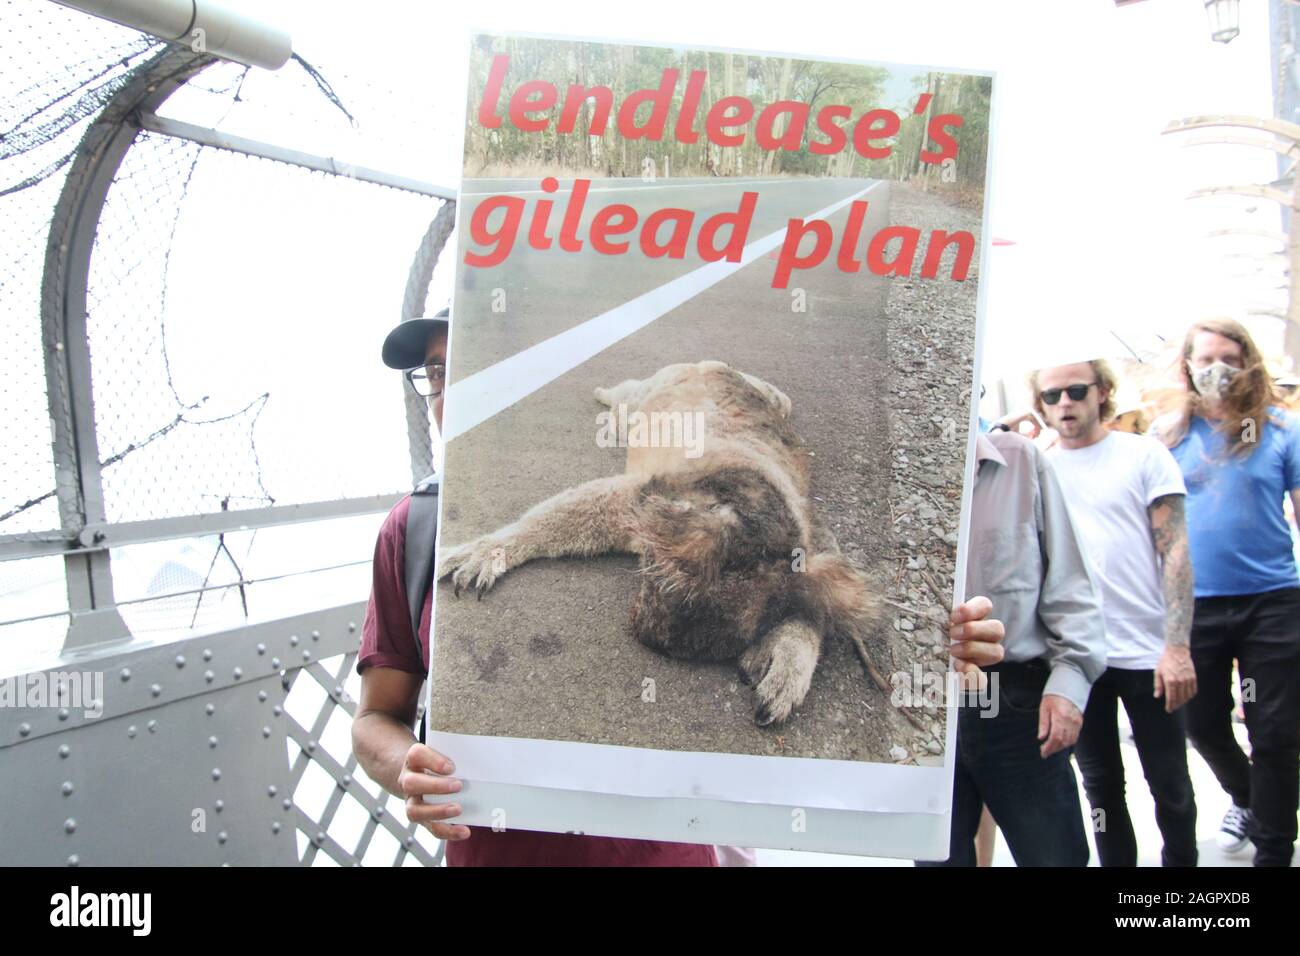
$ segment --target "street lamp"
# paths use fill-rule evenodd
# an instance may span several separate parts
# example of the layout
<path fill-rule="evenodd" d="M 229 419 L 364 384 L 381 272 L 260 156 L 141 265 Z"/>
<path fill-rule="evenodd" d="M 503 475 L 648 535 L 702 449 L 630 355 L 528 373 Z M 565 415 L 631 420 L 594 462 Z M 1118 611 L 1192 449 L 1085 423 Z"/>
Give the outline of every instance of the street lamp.
<path fill-rule="evenodd" d="M 1210 25 L 1212 40 L 1226 44 L 1238 35 L 1240 31 L 1238 26 L 1239 12 L 1239 0 L 1204 0 L 1204 5 Z"/>

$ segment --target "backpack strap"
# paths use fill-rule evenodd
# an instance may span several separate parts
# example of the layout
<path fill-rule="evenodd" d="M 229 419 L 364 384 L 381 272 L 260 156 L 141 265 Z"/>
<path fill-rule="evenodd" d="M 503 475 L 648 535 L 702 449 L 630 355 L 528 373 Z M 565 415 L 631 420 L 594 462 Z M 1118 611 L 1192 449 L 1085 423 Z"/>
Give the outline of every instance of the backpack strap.
<path fill-rule="evenodd" d="M 406 526 L 405 549 L 405 583 L 413 633 L 417 639 L 422 612 L 426 597 L 432 584 L 438 513 L 439 476 L 431 475 L 418 483 L 412 491 Z"/>
<path fill-rule="evenodd" d="M 417 640 L 424 602 L 432 585 L 438 512 L 439 476 L 431 475 L 419 482 L 412 491 L 406 525 L 405 550 L 405 583 L 413 634 Z M 418 742 L 425 743 L 426 723 L 422 714 L 418 732 Z"/>

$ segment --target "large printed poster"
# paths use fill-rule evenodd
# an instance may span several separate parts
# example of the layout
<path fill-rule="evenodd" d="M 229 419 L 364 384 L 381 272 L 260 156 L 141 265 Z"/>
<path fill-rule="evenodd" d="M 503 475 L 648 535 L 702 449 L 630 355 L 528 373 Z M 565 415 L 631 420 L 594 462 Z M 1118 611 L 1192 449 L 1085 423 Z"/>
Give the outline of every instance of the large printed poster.
<path fill-rule="evenodd" d="M 957 559 L 970 473 L 972 400 L 993 77 L 918 66 L 822 61 L 791 56 L 521 36 L 476 36 L 472 43 L 445 418 L 445 444 L 428 711 L 430 744 L 455 760 L 467 824 L 931 858 L 946 856 L 953 728 L 944 625 L 962 570 Z"/>

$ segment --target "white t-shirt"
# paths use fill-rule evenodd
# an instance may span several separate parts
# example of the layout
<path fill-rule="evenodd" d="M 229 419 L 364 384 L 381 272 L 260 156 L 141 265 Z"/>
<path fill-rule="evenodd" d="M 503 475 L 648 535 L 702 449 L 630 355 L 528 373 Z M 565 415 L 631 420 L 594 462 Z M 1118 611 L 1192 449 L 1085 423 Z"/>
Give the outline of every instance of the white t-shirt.
<path fill-rule="evenodd" d="M 1181 471 L 1167 447 L 1152 437 L 1112 431 L 1103 440 L 1082 449 L 1067 449 L 1057 446 L 1048 452 L 1077 529 L 1101 587 L 1108 644 L 1108 667 L 1141 670 L 1154 669 L 1164 649 L 1165 608 L 1158 556 L 1153 541 L 1148 505 L 1166 494 L 1187 494 Z"/>

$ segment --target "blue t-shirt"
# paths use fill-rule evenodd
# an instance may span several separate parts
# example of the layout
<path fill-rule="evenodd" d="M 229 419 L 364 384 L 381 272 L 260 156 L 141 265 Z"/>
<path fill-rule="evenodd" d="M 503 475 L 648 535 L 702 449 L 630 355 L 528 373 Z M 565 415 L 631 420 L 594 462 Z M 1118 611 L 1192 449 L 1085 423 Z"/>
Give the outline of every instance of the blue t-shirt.
<path fill-rule="evenodd" d="M 1194 415 L 1185 438 L 1171 450 L 1182 471 L 1188 490 L 1186 513 L 1196 597 L 1254 594 L 1300 585 L 1290 531 L 1283 509 L 1284 495 L 1300 486 L 1300 421 L 1278 409 L 1260 431 L 1258 446 L 1244 457 L 1226 452 L 1223 439 L 1205 419 Z"/>

